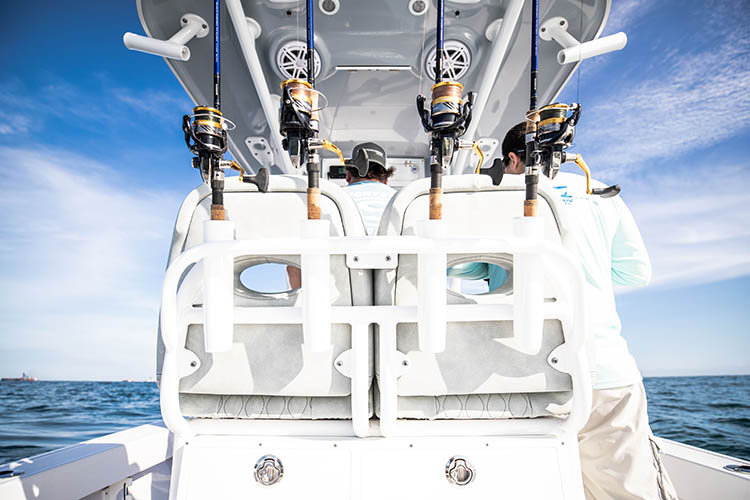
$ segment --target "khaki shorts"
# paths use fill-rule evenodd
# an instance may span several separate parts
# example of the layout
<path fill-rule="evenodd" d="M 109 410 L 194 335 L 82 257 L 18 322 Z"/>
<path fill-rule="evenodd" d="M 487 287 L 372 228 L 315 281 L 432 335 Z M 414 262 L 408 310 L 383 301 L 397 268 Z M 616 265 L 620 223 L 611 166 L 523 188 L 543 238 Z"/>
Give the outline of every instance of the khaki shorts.
<path fill-rule="evenodd" d="M 581 463 L 585 493 L 588 500 L 620 500 L 630 499 L 677 500 L 677 495 L 660 458 L 660 451 L 654 440 L 648 422 L 646 396 L 643 384 L 641 382 L 629 386 L 612 389 L 594 390 L 591 416 L 579 435 Z"/>

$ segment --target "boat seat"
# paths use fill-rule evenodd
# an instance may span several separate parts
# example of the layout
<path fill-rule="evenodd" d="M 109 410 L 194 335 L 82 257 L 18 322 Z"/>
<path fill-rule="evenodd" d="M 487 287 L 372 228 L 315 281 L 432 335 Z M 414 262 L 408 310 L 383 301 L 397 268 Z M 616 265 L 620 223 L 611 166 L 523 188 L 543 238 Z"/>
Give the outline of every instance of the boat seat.
<path fill-rule="evenodd" d="M 180 380 L 180 404 L 183 415 L 194 417 L 286 419 L 351 419 L 350 380 L 334 368 L 334 361 L 342 352 L 351 348 L 350 326 L 340 324 L 332 325 L 332 351 L 313 354 L 302 349 L 302 327 L 298 324 L 279 325 L 235 324 L 234 343 L 231 351 L 211 354 L 205 351 L 202 324 L 188 325 L 185 347 L 200 358 L 200 369 Z M 306 219 L 306 177 L 272 175 L 267 193 L 258 192 L 254 185 L 240 183 L 237 177 L 226 178 L 224 201 L 228 218 L 236 223 L 236 240 L 300 236 L 300 222 Z M 239 278 L 247 267 L 268 262 L 300 266 L 300 256 L 265 255 L 235 258 L 234 307 L 278 307 L 299 305 L 300 289 L 277 293 L 264 293 L 248 289 Z M 210 189 L 202 184 L 187 196 L 178 214 L 169 257 L 170 263 L 182 252 L 203 242 L 203 223 L 210 218 Z M 366 232 L 356 205 L 342 189 L 329 181 L 321 180 L 321 218 L 331 221 L 331 236 L 365 236 Z M 371 271 L 348 269 L 344 255 L 333 255 L 331 259 L 331 296 L 333 305 L 371 305 L 373 285 Z M 161 375 L 164 347 L 159 337 L 157 375 Z"/>
<path fill-rule="evenodd" d="M 409 369 L 397 380 L 398 418 L 431 419 L 464 419 L 534 417 L 565 414 L 570 411 L 572 382 L 569 375 L 553 369 L 547 362 L 548 353 L 565 341 L 561 320 L 547 319 L 544 324 L 542 348 L 538 353 L 526 353 L 516 347 L 512 321 L 448 323 L 446 351 L 436 354 L 418 351 L 417 323 L 399 324 L 397 328 L 397 349 L 407 357 Z M 522 215 L 524 192 L 523 176 L 506 176 L 501 186 L 493 186 L 488 175 L 472 175 L 444 176 L 443 215 L 447 234 L 454 236 L 512 236 L 513 219 Z M 379 229 L 379 235 L 413 235 L 418 221 L 425 219 L 428 213 L 429 179 L 422 179 L 407 186 L 397 193 L 386 208 Z M 400 255 L 397 269 L 375 271 L 375 300 L 378 305 L 417 305 L 417 255 Z M 478 295 L 470 295 L 448 290 L 448 304 L 512 304 L 512 284 L 513 260 L 510 254 L 448 254 L 448 266 L 469 262 L 487 262 L 503 266 L 508 274 L 505 284 L 495 291 Z M 563 211 L 548 179 L 540 179 L 538 213 L 544 220 L 544 239 L 560 244 L 565 235 Z M 545 278 L 545 300 L 553 300 L 557 293 L 550 280 Z"/>

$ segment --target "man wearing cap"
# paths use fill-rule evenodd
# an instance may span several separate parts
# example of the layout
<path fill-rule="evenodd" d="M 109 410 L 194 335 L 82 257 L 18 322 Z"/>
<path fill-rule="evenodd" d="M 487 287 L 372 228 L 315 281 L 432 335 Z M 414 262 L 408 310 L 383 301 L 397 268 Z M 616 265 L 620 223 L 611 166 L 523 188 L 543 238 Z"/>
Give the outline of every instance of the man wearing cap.
<path fill-rule="evenodd" d="M 372 142 L 357 144 L 352 151 L 351 160 L 346 163 L 346 181 L 348 185 L 344 188 L 357 205 L 368 234 L 371 236 L 376 234 L 385 207 L 396 191 L 387 185 L 388 178 L 393 175 L 394 168 L 387 168 L 385 151 L 378 145 Z"/>

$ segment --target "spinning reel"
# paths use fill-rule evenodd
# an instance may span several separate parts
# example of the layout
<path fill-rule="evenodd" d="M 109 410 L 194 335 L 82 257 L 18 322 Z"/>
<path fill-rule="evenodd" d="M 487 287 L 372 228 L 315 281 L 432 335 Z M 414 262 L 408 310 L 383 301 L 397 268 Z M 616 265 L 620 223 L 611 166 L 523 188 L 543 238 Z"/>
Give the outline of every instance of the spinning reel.
<path fill-rule="evenodd" d="M 194 107 L 192 115 L 184 115 L 182 125 L 187 147 L 195 156 L 192 161 L 193 167 L 199 169 L 203 180 L 207 183 L 211 181 L 211 173 L 214 169 L 218 170 L 218 164 L 227 149 L 227 132 L 224 123 L 231 123 L 223 117 L 221 111 L 210 107 Z"/>
<path fill-rule="evenodd" d="M 470 123 L 473 103 L 475 96 L 474 92 L 468 93 L 465 103 L 462 98 L 463 85 L 452 81 L 444 81 L 434 84 L 431 91 L 431 103 L 429 109 L 425 108 L 426 97 L 418 95 L 416 99 L 417 108 L 424 130 L 431 135 L 431 144 L 432 164 L 436 164 L 445 169 L 450 163 L 454 152 L 459 149 L 473 149 L 473 143 L 464 144 L 460 140 Z"/>
<path fill-rule="evenodd" d="M 280 132 L 284 138 L 282 144 L 284 149 L 288 151 L 293 164 L 297 168 L 306 163 L 308 158 L 309 142 L 318 132 L 318 120 L 314 111 L 317 104 L 319 93 L 313 89 L 312 85 L 306 81 L 297 79 L 290 79 L 281 83 L 282 97 L 280 111 Z"/>
<path fill-rule="evenodd" d="M 431 135 L 430 147 L 431 155 L 430 161 L 431 181 L 429 218 L 433 219 L 442 219 L 442 177 L 443 169 L 448 168 L 457 149 L 476 149 L 474 143 L 460 140 L 471 121 L 471 112 L 475 94 L 469 93 L 465 102 L 462 98 L 463 87 L 460 83 L 451 81 L 438 81 L 432 86 L 430 109 L 425 109 L 425 96 L 418 95 L 416 99 L 417 108 L 424 130 Z M 441 75 L 440 65 L 438 60 L 436 74 Z"/>
<path fill-rule="evenodd" d="M 192 160 L 193 167 L 199 170 L 203 181 L 211 185 L 213 191 L 223 191 L 224 185 L 224 169 L 229 168 L 239 171 L 240 181 L 256 185 L 261 192 L 267 192 L 269 180 L 268 170 L 264 168 L 260 169 L 256 175 L 249 176 L 244 174 L 244 170 L 234 161 L 224 160 L 223 156 L 227 149 L 227 131 L 234 128 L 234 123 L 224 117 L 220 110 L 209 107 L 194 107 L 192 115 L 184 115 L 182 126 L 187 147 L 195 156 Z M 224 198 L 216 193 L 213 197 L 217 202 Z"/>
<path fill-rule="evenodd" d="M 533 152 L 536 154 L 535 163 L 541 166 L 542 173 L 552 180 L 559 171 L 561 164 L 566 161 L 564 152 L 572 143 L 575 133 L 575 127 L 581 114 L 581 106 L 576 103 L 570 105 L 555 103 L 543 107 L 536 112 L 539 121 L 537 125 L 536 141 L 537 149 Z M 528 120 L 532 116 L 527 116 Z"/>
<path fill-rule="evenodd" d="M 536 148 L 533 152 L 533 163 L 541 168 L 542 173 L 552 180 L 559 171 L 562 163 L 575 162 L 584 172 L 586 176 L 586 188 L 587 194 L 593 194 L 607 198 L 620 193 L 620 185 L 614 185 L 604 188 L 591 188 L 590 181 L 590 170 L 580 154 L 572 154 L 565 151 L 571 146 L 575 135 L 575 127 L 580 117 L 581 111 L 581 105 L 577 103 L 569 104 L 554 103 L 546 106 L 528 115 L 526 119 L 532 119 L 534 114 L 538 119 L 536 138 Z"/>

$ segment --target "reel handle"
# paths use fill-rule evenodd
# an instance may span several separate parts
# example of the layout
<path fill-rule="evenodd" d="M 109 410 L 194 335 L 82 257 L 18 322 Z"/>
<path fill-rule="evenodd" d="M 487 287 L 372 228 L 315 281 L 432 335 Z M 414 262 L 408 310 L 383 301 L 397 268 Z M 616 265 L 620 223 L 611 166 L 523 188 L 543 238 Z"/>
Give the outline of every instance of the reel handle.
<path fill-rule="evenodd" d="M 482 168 L 479 170 L 479 174 L 488 175 L 491 177 L 493 186 L 497 186 L 501 184 L 504 174 L 505 170 L 505 166 L 501 158 L 496 158 L 493 163 L 491 167 L 486 168 Z"/>
<path fill-rule="evenodd" d="M 600 196 L 603 198 L 608 198 L 613 197 L 619 194 L 621 190 L 620 184 L 616 184 L 603 188 L 593 188 L 591 194 Z"/>
<path fill-rule="evenodd" d="M 261 168 L 257 174 L 249 176 L 240 174 L 240 180 L 244 183 L 248 183 L 253 184 L 257 187 L 260 192 L 265 193 L 267 192 L 269 186 L 270 176 L 269 172 L 267 168 Z"/>

